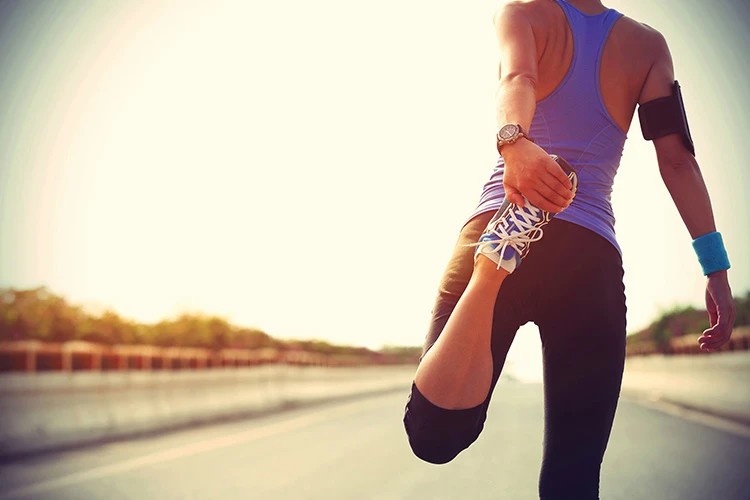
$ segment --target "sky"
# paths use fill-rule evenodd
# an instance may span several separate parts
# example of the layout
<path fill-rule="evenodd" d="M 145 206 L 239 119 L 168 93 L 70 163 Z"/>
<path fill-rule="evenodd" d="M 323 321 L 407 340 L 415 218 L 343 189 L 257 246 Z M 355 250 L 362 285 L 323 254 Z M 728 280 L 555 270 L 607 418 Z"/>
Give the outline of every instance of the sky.
<path fill-rule="evenodd" d="M 494 99 L 499 54 L 491 17 L 501 2 L 484 0 L 466 3 L 386 0 L 364 3 L 337 0 L 265 2 L 111 2 L 57 1 L 0 2 L 0 287 L 42 287 L 95 311 L 110 308 L 135 321 L 152 322 L 186 312 L 217 314 L 238 325 L 258 327 L 278 338 L 312 338 L 376 348 L 386 345 L 422 345 L 438 283 L 461 225 L 474 208 L 496 161 Z M 742 2 L 615 0 L 605 4 L 660 30 L 668 40 L 686 104 L 697 154 L 733 267 L 728 274 L 735 296 L 750 290 L 750 234 L 750 173 L 743 155 L 750 123 L 746 90 L 749 8 Z M 613 196 L 617 237 L 623 251 L 629 332 L 635 332 L 675 305 L 703 306 L 705 283 L 687 232 L 659 176 L 652 144 L 643 140 L 637 120 L 630 129 Z M 536 359 L 539 343 L 535 326 L 521 328 L 508 362 Z"/>

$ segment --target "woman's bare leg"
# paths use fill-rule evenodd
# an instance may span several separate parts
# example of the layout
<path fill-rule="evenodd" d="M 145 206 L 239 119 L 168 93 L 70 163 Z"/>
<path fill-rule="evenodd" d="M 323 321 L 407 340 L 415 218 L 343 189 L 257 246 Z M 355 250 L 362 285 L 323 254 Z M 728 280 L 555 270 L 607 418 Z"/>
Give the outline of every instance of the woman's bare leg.
<path fill-rule="evenodd" d="M 447 409 L 462 409 L 475 407 L 485 401 L 490 389 L 493 375 L 493 362 L 491 349 L 493 313 L 497 296 L 503 282 L 508 273 L 485 256 L 479 255 L 474 265 L 474 269 L 468 285 L 457 304 L 438 339 L 422 360 L 415 376 L 415 383 L 420 392 L 434 405 Z"/>

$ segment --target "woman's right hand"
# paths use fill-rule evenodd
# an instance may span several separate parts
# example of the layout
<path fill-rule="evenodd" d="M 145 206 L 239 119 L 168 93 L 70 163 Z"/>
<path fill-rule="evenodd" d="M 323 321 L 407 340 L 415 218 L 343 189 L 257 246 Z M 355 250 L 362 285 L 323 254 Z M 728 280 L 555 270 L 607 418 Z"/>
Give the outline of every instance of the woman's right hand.
<path fill-rule="evenodd" d="M 501 148 L 504 162 L 504 185 L 506 196 L 510 202 L 524 207 L 523 195 L 536 207 L 549 212 L 558 213 L 568 207 L 573 197 L 571 182 L 559 164 L 552 159 L 541 147 L 524 138 L 521 138 L 514 143 L 505 145 Z"/>

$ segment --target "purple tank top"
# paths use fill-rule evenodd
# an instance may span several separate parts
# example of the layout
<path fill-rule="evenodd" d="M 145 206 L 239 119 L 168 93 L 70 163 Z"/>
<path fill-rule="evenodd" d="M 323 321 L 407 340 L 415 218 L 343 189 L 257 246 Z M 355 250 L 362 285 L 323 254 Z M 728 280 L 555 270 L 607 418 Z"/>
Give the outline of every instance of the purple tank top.
<path fill-rule="evenodd" d="M 555 0 L 564 11 L 572 32 L 574 47 L 573 57 L 568 72 L 556 89 L 546 98 L 538 102 L 529 133 L 536 143 L 550 154 L 556 154 L 567 160 L 578 174 L 578 191 L 571 205 L 555 217 L 587 228 L 606 238 L 621 253 L 614 231 L 615 220 L 611 204 L 611 192 L 627 135 L 614 121 L 606 109 L 599 89 L 599 68 L 604 45 L 611 29 L 622 14 L 613 9 L 594 15 L 585 14 L 564 0 Z M 481 213 L 499 209 L 505 195 L 503 185 L 504 162 L 500 156 L 488 182 L 484 186 L 477 208 L 466 221 Z"/>

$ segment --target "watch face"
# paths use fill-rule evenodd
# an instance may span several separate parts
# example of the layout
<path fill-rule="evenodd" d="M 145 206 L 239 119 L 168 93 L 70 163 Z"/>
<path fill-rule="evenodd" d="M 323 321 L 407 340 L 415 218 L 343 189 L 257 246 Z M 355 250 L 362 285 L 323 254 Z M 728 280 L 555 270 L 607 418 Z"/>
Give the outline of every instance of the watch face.
<path fill-rule="evenodd" d="M 513 124 L 503 125 L 498 134 L 503 140 L 509 140 L 516 136 L 518 132 L 518 126 Z"/>

